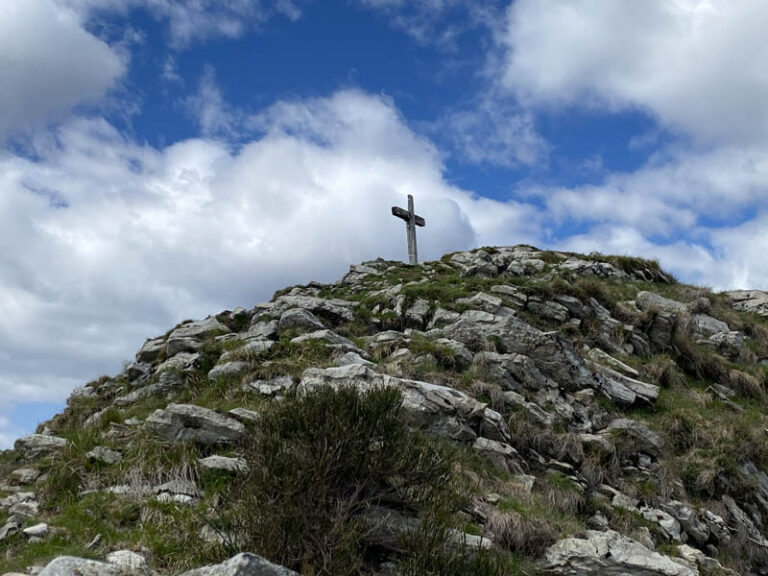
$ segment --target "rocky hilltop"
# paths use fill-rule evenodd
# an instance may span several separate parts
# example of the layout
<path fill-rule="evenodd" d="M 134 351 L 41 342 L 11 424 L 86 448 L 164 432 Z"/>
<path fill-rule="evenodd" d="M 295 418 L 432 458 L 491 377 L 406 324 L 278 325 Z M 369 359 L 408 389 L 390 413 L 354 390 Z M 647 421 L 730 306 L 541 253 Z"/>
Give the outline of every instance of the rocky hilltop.
<path fill-rule="evenodd" d="M 625 575 L 768 574 L 768 423 L 765 416 L 768 349 L 768 294 L 757 291 L 718 293 L 678 282 L 652 262 L 627 257 L 585 256 L 518 246 L 455 253 L 416 267 L 380 260 L 356 266 L 337 284 L 311 284 L 282 290 L 270 302 L 184 323 L 145 343 L 120 375 L 94 380 L 73 393 L 65 410 L 0 456 L 0 573 L 56 575 L 243 575 L 472 574 Z"/>

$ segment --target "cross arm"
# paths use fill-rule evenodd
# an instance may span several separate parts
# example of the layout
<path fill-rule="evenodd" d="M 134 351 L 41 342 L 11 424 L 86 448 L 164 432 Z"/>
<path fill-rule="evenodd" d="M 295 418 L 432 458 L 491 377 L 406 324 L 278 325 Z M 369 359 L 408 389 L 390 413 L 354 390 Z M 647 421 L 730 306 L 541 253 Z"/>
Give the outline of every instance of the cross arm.
<path fill-rule="evenodd" d="M 402 208 L 398 207 L 392 207 L 392 215 L 397 217 L 407 222 L 410 220 L 410 213 L 406 210 Z M 417 226 L 424 227 L 425 225 L 425 221 L 423 217 L 416 215 L 415 218 L 415 223 Z"/>

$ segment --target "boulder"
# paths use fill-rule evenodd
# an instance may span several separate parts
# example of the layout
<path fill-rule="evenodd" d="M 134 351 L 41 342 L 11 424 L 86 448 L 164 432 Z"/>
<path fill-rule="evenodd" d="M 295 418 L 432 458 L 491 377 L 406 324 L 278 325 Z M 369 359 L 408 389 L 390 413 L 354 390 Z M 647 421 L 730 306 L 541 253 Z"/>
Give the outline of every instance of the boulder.
<path fill-rule="evenodd" d="M 158 409 L 145 421 L 149 427 L 166 441 L 174 442 L 191 441 L 206 445 L 222 444 L 235 442 L 241 438 L 245 432 L 244 426 L 235 419 L 222 415 L 212 410 L 194 405 L 178 404 L 171 404 L 165 409 Z"/>
<path fill-rule="evenodd" d="M 114 464 L 119 463 L 122 459 L 122 453 L 102 446 L 98 446 L 86 454 L 86 458 L 94 462 L 101 462 L 107 464 Z"/>
<path fill-rule="evenodd" d="M 324 330 L 325 326 L 311 311 L 300 308 L 294 308 L 285 311 L 281 316 L 278 322 L 278 330 L 297 329 L 308 331 Z"/>
<path fill-rule="evenodd" d="M 216 471 L 222 471 L 232 473 L 244 472 L 248 470 L 248 463 L 242 458 L 235 458 L 216 455 L 213 455 L 206 458 L 198 459 L 198 464 L 203 470 Z"/>
<path fill-rule="evenodd" d="M 660 435 L 650 430 L 640 422 L 625 418 L 612 420 L 603 434 L 607 433 L 616 432 L 627 435 L 634 442 L 634 446 L 637 451 L 646 453 L 657 458 L 661 453 L 664 446 L 664 440 Z"/>
<path fill-rule="evenodd" d="M 208 318 L 183 324 L 174 329 L 169 336 L 169 340 L 180 338 L 185 338 L 204 339 L 213 335 L 224 334 L 231 333 L 230 329 L 214 317 L 208 317 Z"/>
<path fill-rule="evenodd" d="M 140 363 L 152 363 L 160 354 L 165 348 L 166 342 L 164 337 L 157 337 L 159 338 L 150 339 L 145 342 L 136 354 L 136 361 Z"/>
<path fill-rule="evenodd" d="M 68 443 L 65 439 L 53 436 L 38 434 L 34 434 L 17 440 L 14 444 L 14 449 L 25 458 L 30 459 L 57 452 L 66 447 Z"/>
<path fill-rule="evenodd" d="M 200 349 L 201 345 L 197 339 L 190 337 L 170 337 L 166 345 L 167 357 L 170 358 L 182 352 L 196 352 Z"/>
<path fill-rule="evenodd" d="M 567 538 L 559 541 L 547 549 L 542 567 L 543 573 L 548 575 L 579 576 L 586 574 L 593 574 L 603 576 L 698 576 L 698 571 L 688 565 L 651 550 L 642 544 L 611 530 L 603 532 L 588 530 L 580 537 Z"/>
<path fill-rule="evenodd" d="M 64 556 L 55 559 L 44 568 L 37 576 L 143 576 L 144 573 L 133 569 L 112 564 L 78 558 Z"/>
<path fill-rule="evenodd" d="M 222 378 L 236 378 L 246 373 L 250 368 L 249 363 L 244 361 L 232 361 L 218 364 L 212 369 L 210 371 L 207 378 L 212 381 Z"/>
<path fill-rule="evenodd" d="M 108 563 L 124 568 L 139 571 L 144 571 L 148 569 L 146 558 L 140 554 L 127 550 L 118 550 L 107 555 L 106 559 Z"/>
<path fill-rule="evenodd" d="M 252 554 L 242 553 L 221 564 L 200 568 L 186 572 L 180 576 L 300 576 L 298 573 L 283 567 L 274 564 L 261 557 Z"/>
<path fill-rule="evenodd" d="M 737 290 L 724 293 L 730 299 L 732 307 L 737 310 L 741 311 L 754 313 L 763 316 L 768 316 L 768 292 L 757 290 Z"/>
<path fill-rule="evenodd" d="M 199 490 L 195 484 L 191 482 L 179 480 L 175 480 L 163 484 L 154 488 L 154 492 L 158 501 L 165 502 L 172 502 L 182 504 L 187 504 L 195 502 L 199 498 L 201 494 Z"/>
<path fill-rule="evenodd" d="M 508 428 L 501 415 L 464 393 L 451 388 L 413 380 L 403 379 L 377 373 L 365 366 L 352 365 L 323 369 L 311 368 L 305 371 L 299 385 L 299 391 L 304 392 L 323 386 L 341 387 L 350 386 L 362 391 L 380 387 L 394 387 L 400 390 L 403 396 L 403 409 L 406 420 L 411 427 L 423 429 L 457 441 L 472 442 L 479 436 L 509 444 L 511 440 Z"/>
<path fill-rule="evenodd" d="M 653 292 L 642 291 L 637 294 L 635 300 L 636 304 L 641 311 L 662 311 L 677 315 L 687 313 L 689 309 L 687 305 L 683 303 L 663 297 Z"/>

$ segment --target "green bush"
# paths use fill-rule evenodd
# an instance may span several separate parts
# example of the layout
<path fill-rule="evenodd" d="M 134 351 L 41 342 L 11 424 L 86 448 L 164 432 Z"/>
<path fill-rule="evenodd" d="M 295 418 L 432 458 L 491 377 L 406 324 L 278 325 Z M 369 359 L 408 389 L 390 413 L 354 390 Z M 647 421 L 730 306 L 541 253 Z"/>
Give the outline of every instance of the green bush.
<path fill-rule="evenodd" d="M 308 574 L 344 575 L 361 573 L 365 558 L 363 539 L 365 527 L 359 515 L 372 505 L 385 504 L 414 512 L 439 510 L 449 516 L 466 505 L 470 496 L 468 484 L 460 480 L 455 472 L 456 450 L 434 439 L 409 431 L 401 418 L 401 395 L 396 389 L 374 389 L 364 394 L 351 387 L 337 389 L 321 388 L 302 395 L 294 394 L 264 409 L 258 430 L 243 448 L 250 470 L 243 481 L 235 483 L 224 500 L 238 504 L 221 516 L 226 529 L 232 531 L 239 546 L 253 550 L 279 563 Z"/>

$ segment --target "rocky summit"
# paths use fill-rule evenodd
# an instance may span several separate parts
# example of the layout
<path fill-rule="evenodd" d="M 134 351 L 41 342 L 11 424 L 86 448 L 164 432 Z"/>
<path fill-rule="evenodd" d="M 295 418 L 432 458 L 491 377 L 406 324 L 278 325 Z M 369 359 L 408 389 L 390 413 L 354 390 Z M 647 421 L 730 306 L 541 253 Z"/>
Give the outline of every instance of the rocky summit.
<path fill-rule="evenodd" d="M 269 302 L 182 324 L 146 341 L 120 375 L 100 378 L 74 391 L 65 410 L 0 456 L 0 573 L 54 576 L 183 574 L 187 576 L 250 575 L 589 575 L 668 576 L 768 574 L 768 435 L 766 377 L 768 366 L 768 293 L 755 290 L 720 293 L 680 283 L 653 262 L 634 258 L 541 251 L 528 245 L 454 253 L 416 267 L 377 259 L 354 267 L 336 284 L 311 283 L 282 290 Z"/>

